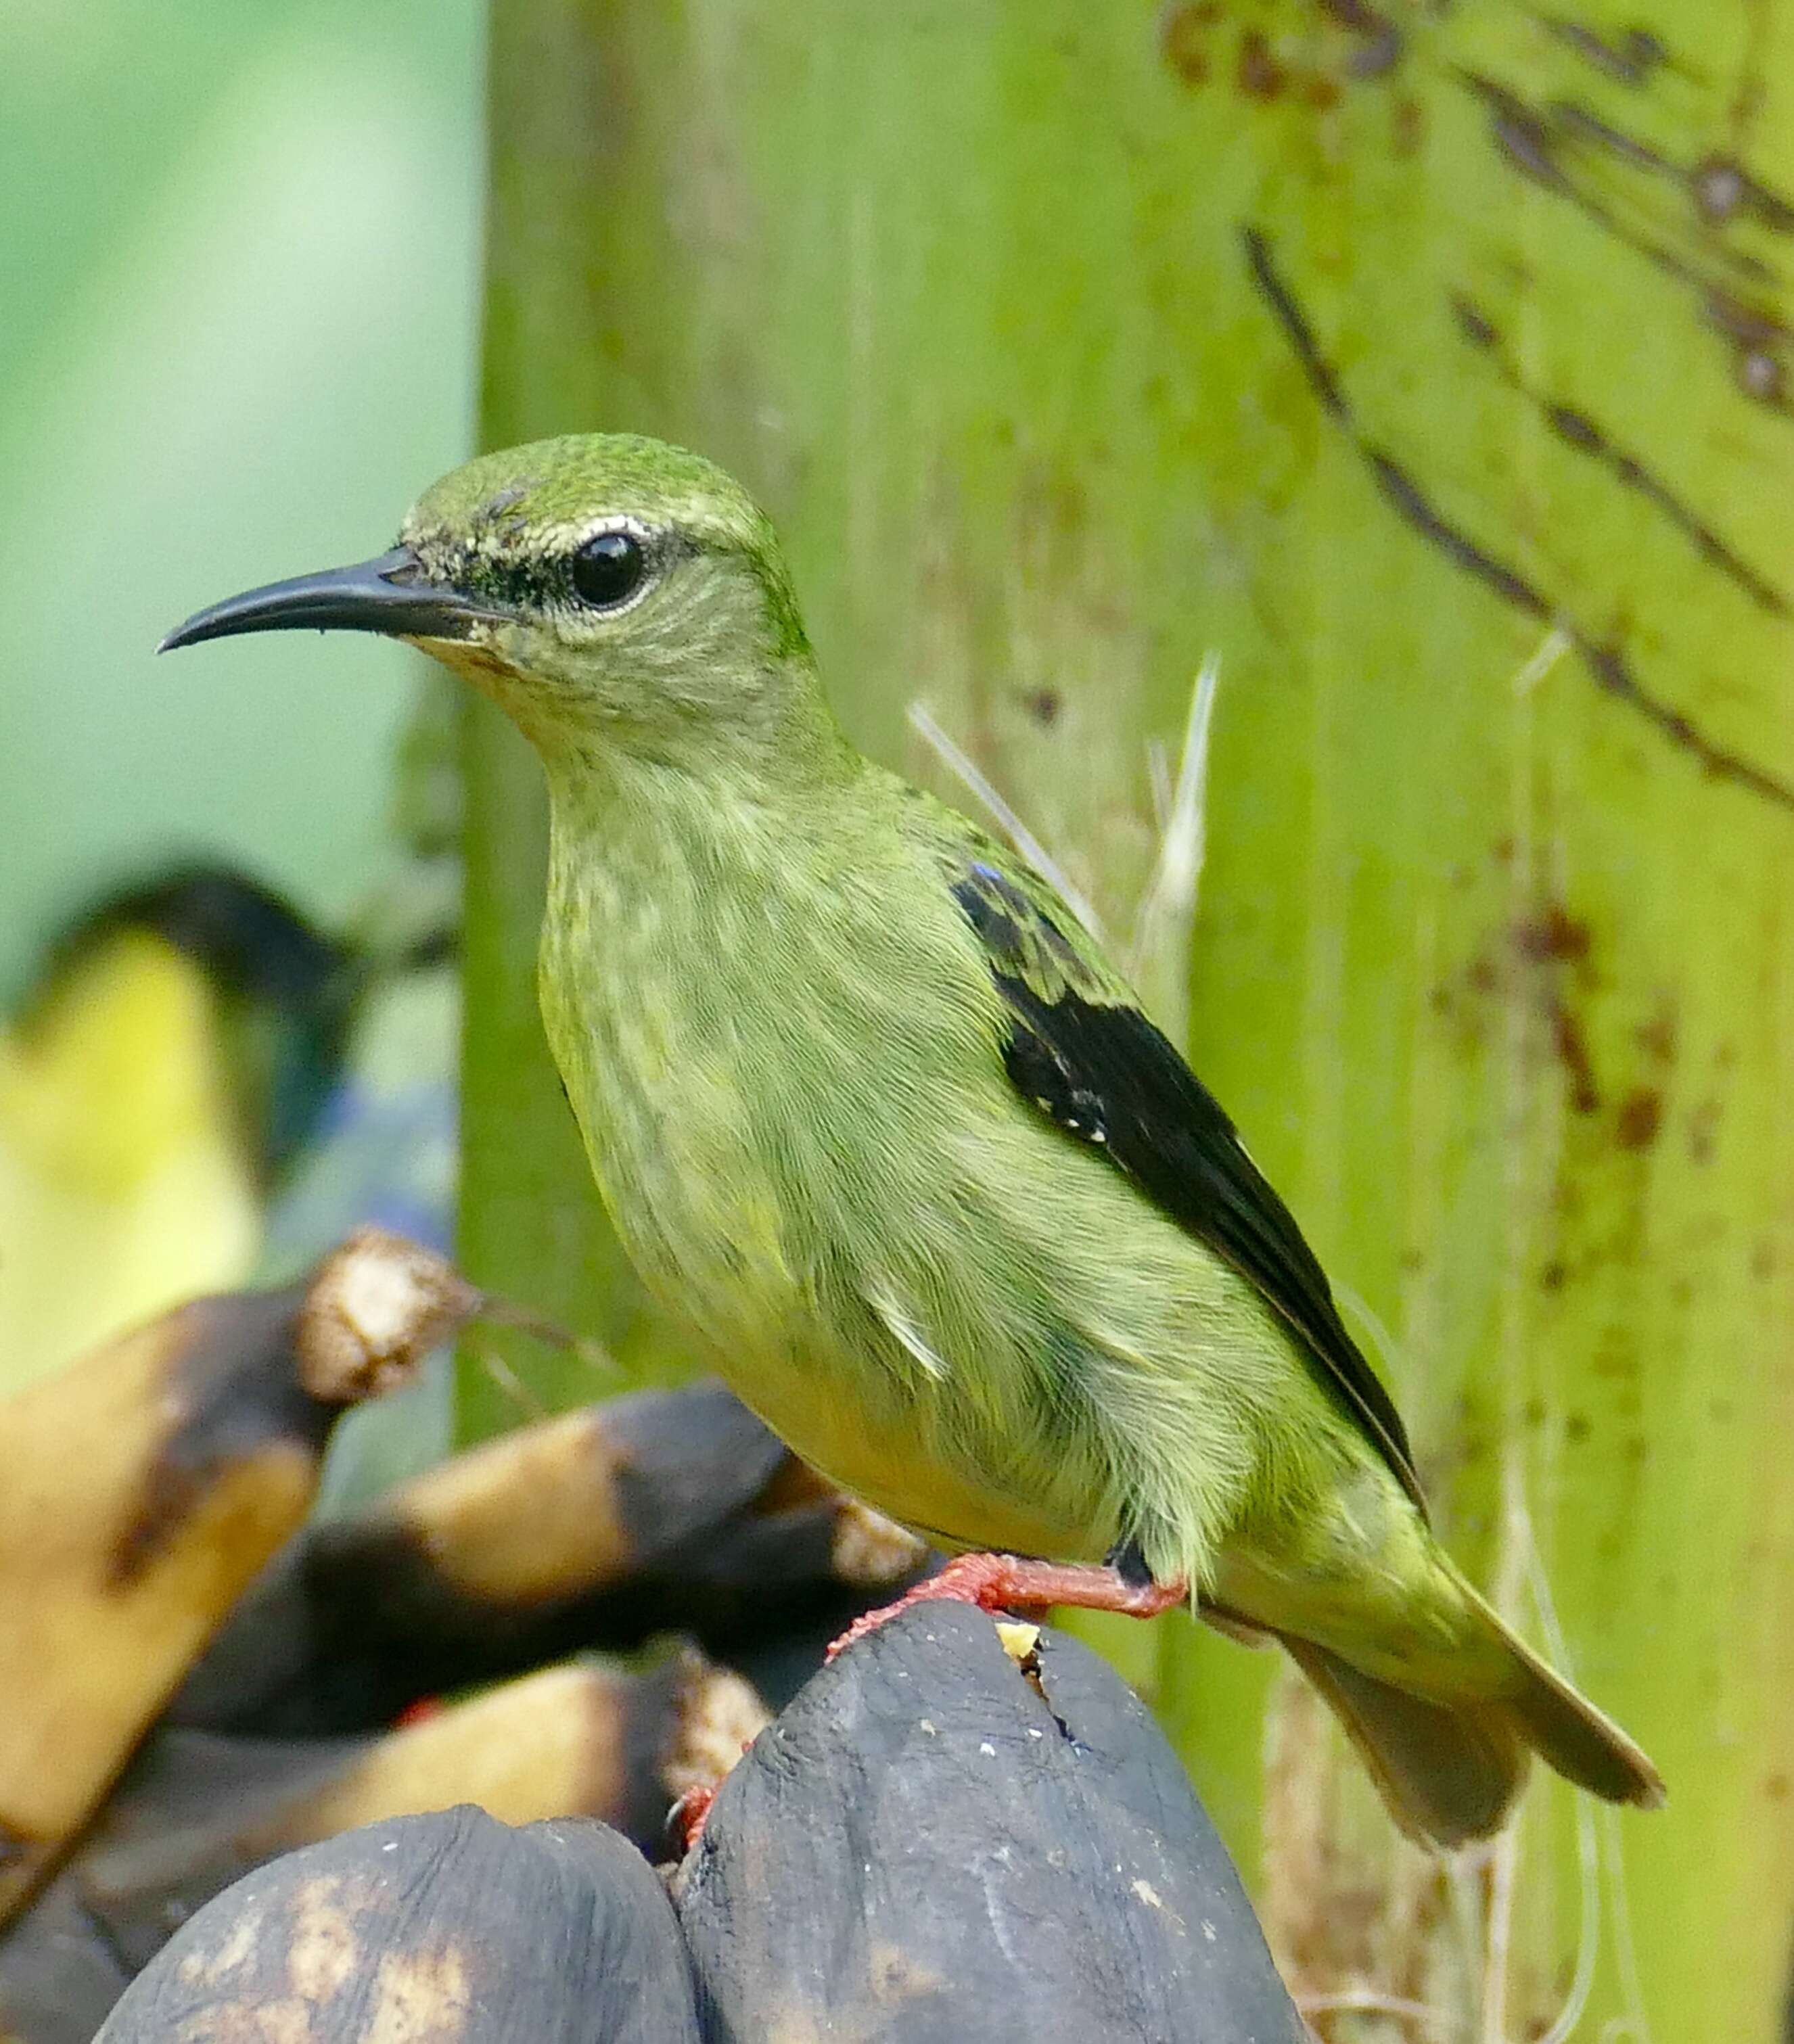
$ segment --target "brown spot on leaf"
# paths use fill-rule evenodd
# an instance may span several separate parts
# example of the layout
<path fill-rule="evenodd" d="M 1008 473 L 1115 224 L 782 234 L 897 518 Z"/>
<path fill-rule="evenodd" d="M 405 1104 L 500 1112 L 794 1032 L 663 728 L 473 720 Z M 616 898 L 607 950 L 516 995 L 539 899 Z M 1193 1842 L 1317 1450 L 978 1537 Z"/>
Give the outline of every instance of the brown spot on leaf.
<path fill-rule="evenodd" d="M 1637 1151 L 1647 1148 L 1654 1142 L 1661 1128 L 1662 1109 L 1661 1097 L 1654 1088 L 1636 1087 L 1620 1102 L 1617 1114 L 1616 1134 L 1622 1147 Z"/>
<path fill-rule="evenodd" d="M 1556 1293 L 1563 1288 L 1568 1276 L 1568 1266 L 1562 1259 L 1554 1259 L 1544 1266 L 1539 1275 L 1540 1289 L 1547 1293 Z"/>
<path fill-rule="evenodd" d="M 1515 925 L 1515 941 L 1523 956 L 1536 962 L 1582 963 L 1588 958 L 1592 947 L 1592 932 L 1588 922 L 1571 916 L 1565 907 L 1555 902 L 1548 904 L 1539 916 Z"/>
<path fill-rule="evenodd" d="M 1392 154 L 1399 158 L 1412 157 L 1420 151 L 1425 136 L 1424 109 L 1419 99 L 1404 92 L 1393 100 L 1390 115 Z"/>
<path fill-rule="evenodd" d="M 1185 84 L 1193 86 L 1206 83 L 1212 67 L 1208 46 L 1208 31 L 1222 12 L 1219 0 L 1174 0 L 1162 10 L 1159 20 L 1159 48 L 1162 61 Z"/>
<path fill-rule="evenodd" d="M 1699 1165 L 1710 1162 L 1714 1152 L 1720 1106 L 1718 1098 L 1709 1097 L 1699 1102 L 1690 1113 L 1688 1130 L 1688 1147 L 1691 1161 Z"/>
<path fill-rule="evenodd" d="M 1673 1061 L 1677 1045 L 1677 1031 L 1676 1015 L 1673 1007 L 1666 999 L 1656 1014 L 1635 1031 L 1635 1039 L 1641 1050 L 1665 1066 Z"/>
<path fill-rule="evenodd" d="M 1568 1083 L 1569 1105 L 1578 1114 L 1592 1114 L 1599 1109 L 1600 1097 L 1585 1033 L 1579 1019 L 1562 1001 L 1552 1001 L 1548 1011 L 1555 1054 L 1565 1070 Z"/>
<path fill-rule="evenodd" d="M 1573 1411 L 1566 1416 L 1564 1430 L 1566 1440 L 1573 1443 L 1580 1443 L 1588 1439 L 1592 1431 L 1592 1424 L 1587 1414 Z"/>
<path fill-rule="evenodd" d="M 1239 90 L 1248 97 L 1265 100 L 1276 97 L 1285 89 L 1289 76 L 1273 54 L 1267 37 L 1258 29 L 1247 29 L 1243 34 L 1239 44 L 1236 75 Z"/>
<path fill-rule="evenodd" d="M 1051 688 L 1043 688 L 1031 694 L 1026 700 L 1029 713 L 1040 726 L 1049 728 L 1057 720 L 1062 707 L 1062 698 L 1057 691 Z"/>

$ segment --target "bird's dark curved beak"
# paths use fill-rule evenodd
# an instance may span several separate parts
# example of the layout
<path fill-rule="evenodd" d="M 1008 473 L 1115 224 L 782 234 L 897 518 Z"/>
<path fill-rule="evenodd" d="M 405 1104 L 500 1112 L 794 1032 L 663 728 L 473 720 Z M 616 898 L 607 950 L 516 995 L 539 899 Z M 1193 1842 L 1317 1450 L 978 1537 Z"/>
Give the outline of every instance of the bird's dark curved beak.
<path fill-rule="evenodd" d="M 269 631 L 302 629 L 360 631 L 402 638 L 465 640 L 478 620 L 496 621 L 497 616 L 455 589 L 430 582 L 413 551 L 402 545 L 368 561 L 267 585 L 224 600 L 199 611 L 165 636 L 156 648 L 160 652 L 216 638 Z"/>

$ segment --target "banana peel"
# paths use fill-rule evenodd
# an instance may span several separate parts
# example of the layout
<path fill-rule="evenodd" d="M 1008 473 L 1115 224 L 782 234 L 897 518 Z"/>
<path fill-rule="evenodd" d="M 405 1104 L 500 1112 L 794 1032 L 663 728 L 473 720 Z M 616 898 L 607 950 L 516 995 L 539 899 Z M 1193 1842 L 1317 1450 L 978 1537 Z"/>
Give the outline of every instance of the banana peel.
<path fill-rule="evenodd" d="M 764 1705 L 746 1681 L 687 1649 L 646 1674 L 629 1673 L 599 1661 L 580 1661 L 536 1671 L 385 1736 L 338 1776 L 301 1797 L 243 1837 L 244 1850 L 256 1861 L 381 1819 L 471 1803 L 515 1826 L 559 1815 L 601 1817 L 644 1846 L 659 1843 L 668 1806 L 691 1786 L 724 1776 L 770 1719 Z"/>
<path fill-rule="evenodd" d="M 594 1823 L 555 1821 L 513 1830 L 475 1808 L 381 1823 L 286 1856 L 201 1911 L 125 1994 L 99 2034 L 107 2044 L 568 2044 L 628 2039 L 630 2044 L 701 2044 L 690 1966 L 665 1891 L 640 1854 L 616 1834 Z"/>
<path fill-rule="evenodd" d="M 361 1230 L 293 1287 L 202 1299 L 178 1308 L 0 1404 L 0 1923 L 15 1912 L 97 1806 L 124 1761 L 252 1579 L 305 1518 L 331 1426 L 345 1408 L 408 1381 L 429 1350 L 480 1309 L 481 1297 L 442 1260 L 399 1237 Z"/>
<path fill-rule="evenodd" d="M 0 2040 L 13 2031 L 32 2044 L 86 2044 L 129 1983 L 176 1930 L 232 1883 L 277 1857 L 356 1827 L 476 1804 L 509 1825 L 578 1816 L 602 1819 L 651 1856 L 663 1846 L 667 1808 L 690 1786 L 724 1774 L 767 1721 L 765 1708 L 746 1683 L 686 1650 L 641 1673 L 588 1661 L 546 1669 L 382 1736 L 348 1740 L 266 1740 L 158 1727 L 56 1876 L 0 1938 Z"/>
<path fill-rule="evenodd" d="M 259 1736 L 329 1736 L 386 1726 L 418 1700 L 509 1677 L 581 1650 L 632 1650 L 656 1633 L 686 1633 L 719 1658 L 758 1657 L 747 1672 L 774 1700 L 814 1671 L 823 1645 L 868 1602 L 894 1594 L 923 1567 L 927 1552 L 914 1538 L 821 1483 L 718 1382 L 627 1395 L 528 1426 L 470 1450 L 389 1492 L 355 1514 L 313 1523 L 253 1588 L 170 1706 L 173 1723 Z"/>

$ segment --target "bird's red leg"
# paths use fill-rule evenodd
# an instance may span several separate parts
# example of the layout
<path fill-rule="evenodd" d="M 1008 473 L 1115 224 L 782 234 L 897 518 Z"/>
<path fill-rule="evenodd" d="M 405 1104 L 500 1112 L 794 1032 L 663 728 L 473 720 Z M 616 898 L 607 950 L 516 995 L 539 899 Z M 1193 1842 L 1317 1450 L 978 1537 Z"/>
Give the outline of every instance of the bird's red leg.
<path fill-rule="evenodd" d="M 1112 1612 L 1147 1619 L 1189 1601 L 1186 1582 L 1135 1584 L 1111 1566 L 1056 1564 L 1000 1554 L 973 1553 L 954 1557 L 937 1574 L 916 1585 L 893 1603 L 863 1613 L 828 1650 L 829 1660 L 902 1611 L 923 1602 L 943 1600 L 967 1603 L 985 1611 L 1043 1612 L 1058 1605 Z"/>

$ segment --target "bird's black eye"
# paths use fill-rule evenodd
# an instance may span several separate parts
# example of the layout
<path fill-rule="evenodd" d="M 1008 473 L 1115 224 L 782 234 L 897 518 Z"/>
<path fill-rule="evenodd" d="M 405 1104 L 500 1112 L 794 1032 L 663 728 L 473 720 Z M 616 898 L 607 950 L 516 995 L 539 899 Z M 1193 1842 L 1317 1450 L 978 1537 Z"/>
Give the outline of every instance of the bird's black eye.
<path fill-rule="evenodd" d="M 588 605 L 601 609 L 616 607 L 632 595 L 640 584 L 647 565 L 642 543 L 627 532 L 601 532 L 578 549 L 572 556 L 571 577 L 577 595 Z"/>

